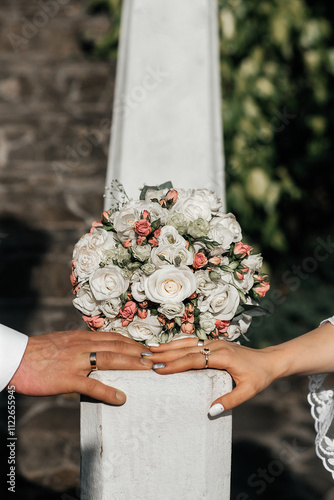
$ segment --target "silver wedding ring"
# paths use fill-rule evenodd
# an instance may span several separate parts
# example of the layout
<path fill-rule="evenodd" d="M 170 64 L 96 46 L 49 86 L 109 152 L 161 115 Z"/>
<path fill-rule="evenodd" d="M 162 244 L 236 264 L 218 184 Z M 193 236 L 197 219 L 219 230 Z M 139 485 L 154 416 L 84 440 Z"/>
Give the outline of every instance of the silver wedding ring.
<path fill-rule="evenodd" d="M 89 360 L 90 358 L 91 371 L 94 371 L 98 370 L 97 365 L 96 352 L 91 352 L 90 355 Z"/>

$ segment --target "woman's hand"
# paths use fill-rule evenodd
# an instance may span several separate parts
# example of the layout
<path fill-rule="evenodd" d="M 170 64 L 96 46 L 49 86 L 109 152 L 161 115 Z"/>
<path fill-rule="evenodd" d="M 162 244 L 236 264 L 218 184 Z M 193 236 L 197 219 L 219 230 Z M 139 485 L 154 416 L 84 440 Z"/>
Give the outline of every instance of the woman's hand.
<path fill-rule="evenodd" d="M 141 344 L 116 333 L 74 330 L 54 332 L 29 338 L 27 346 L 19 367 L 8 385 L 14 385 L 17 392 L 23 394 L 33 396 L 47 396 L 73 392 L 77 392 L 111 404 L 120 405 L 126 401 L 126 394 L 87 376 L 91 373 L 90 352 L 96 352 L 96 363 L 99 370 L 150 370 L 153 364 L 149 359 L 141 358 L 141 353 L 149 350 Z"/>
<path fill-rule="evenodd" d="M 225 341 L 204 341 L 204 347 L 210 349 L 211 353 L 208 358 L 208 367 L 227 370 L 234 380 L 236 387 L 229 393 L 219 398 L 213 402 L 209 412 L 211 416 L 218 415 L 225 410 L 229 410 L 241 404 L 266 388 L 276 378 L 276 364 L 274 351 L 269 348 L 256 350 Z M 154 362 L 153 368 L 158 373 L 164 375 L 194 369 L 205 369 L 206 359 L 200 352 L 203 347 L 198 346 L 198 339 L 190 338 L 159 345 L 159 347 L 149 347 L 154 354 L 150 356 L 144 355 Z M 159 367 L 162 363 L 164 367 Z"/>

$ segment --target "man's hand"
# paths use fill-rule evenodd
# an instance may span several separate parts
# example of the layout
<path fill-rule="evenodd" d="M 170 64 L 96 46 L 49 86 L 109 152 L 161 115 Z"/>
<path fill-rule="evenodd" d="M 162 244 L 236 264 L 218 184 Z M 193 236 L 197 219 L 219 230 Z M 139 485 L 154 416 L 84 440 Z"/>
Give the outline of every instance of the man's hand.
<path fill-rule="evenodd" d="M 8 385 L 14 385 L 17 392 L 23 394 L 33 396 L 47 396 L 73 392 L 77 392 L 111 404 L 120 405 L 127 401 L 124 393 L 88 377 L 91 371 L 90 358 L 90 352 L 96 352 L 98 370 L 151 370 L 153 362 L 146 358 L 141 358 L 141 353 L 150 351 L 144 346 L 117 333 L 101 332 L 91 332 L 79 330 L 54 332 L 29 338 L 25 353 L 19 367 Z"/>

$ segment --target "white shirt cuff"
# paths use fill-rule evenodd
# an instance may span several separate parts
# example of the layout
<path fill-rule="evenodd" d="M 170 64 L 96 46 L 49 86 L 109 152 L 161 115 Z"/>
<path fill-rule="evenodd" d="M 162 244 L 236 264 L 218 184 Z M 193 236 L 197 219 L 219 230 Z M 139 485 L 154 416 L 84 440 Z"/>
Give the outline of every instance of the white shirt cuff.
<path fill-rule="evenodd" d="M 7 387 L 9 382 L 15 373 L 19 366 L 26 348 L 28 340 L 27 336 L 1 324 L 0 326 L 0 391 Z"/>

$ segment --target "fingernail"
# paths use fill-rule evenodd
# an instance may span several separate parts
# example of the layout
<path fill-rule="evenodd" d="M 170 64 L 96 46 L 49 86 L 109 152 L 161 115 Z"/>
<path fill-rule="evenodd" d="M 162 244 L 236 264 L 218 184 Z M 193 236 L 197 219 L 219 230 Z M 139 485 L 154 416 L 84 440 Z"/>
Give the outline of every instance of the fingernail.
<path fill-rule="evenodd" d="M 155 353 L 147 352 L 143 352 L 142 351 L 141 356 L 151 356 Z"/>
<path fill-rule="evenodd" d="M 141 360 L 140 360 L 142 364 L 146 365 L 150 365 L 148 366 L 152 367 L 152 361 L 148 358 L 141 358 Z"/>
<path fill-rule="evenodd" d="M 211 407 L 209 411 L 209 415 L 212 417 L 219 415 L 224 412 L 224 408 L 222 404 L 215 404 L 215 405 Z"/>
<path fill-rule="evenodd" d="M 120 391 L 116 391 L 116 398 L 120 401 L 124 403 L 126 400 L 126 394 Z"/>
<path fill-rule="evenodd" d="M 148 343 L 147 345 L 150 347 L 158 347 L 161 345 L 157 343 Z"/>
<path fill-rule="evenodd" d="M 165 364 L 163 363 L 157 363 L 159 364 L 154 364 L 152 368 L 155 370 L 157 369 L 164 368 L 165 366 Z"/>

